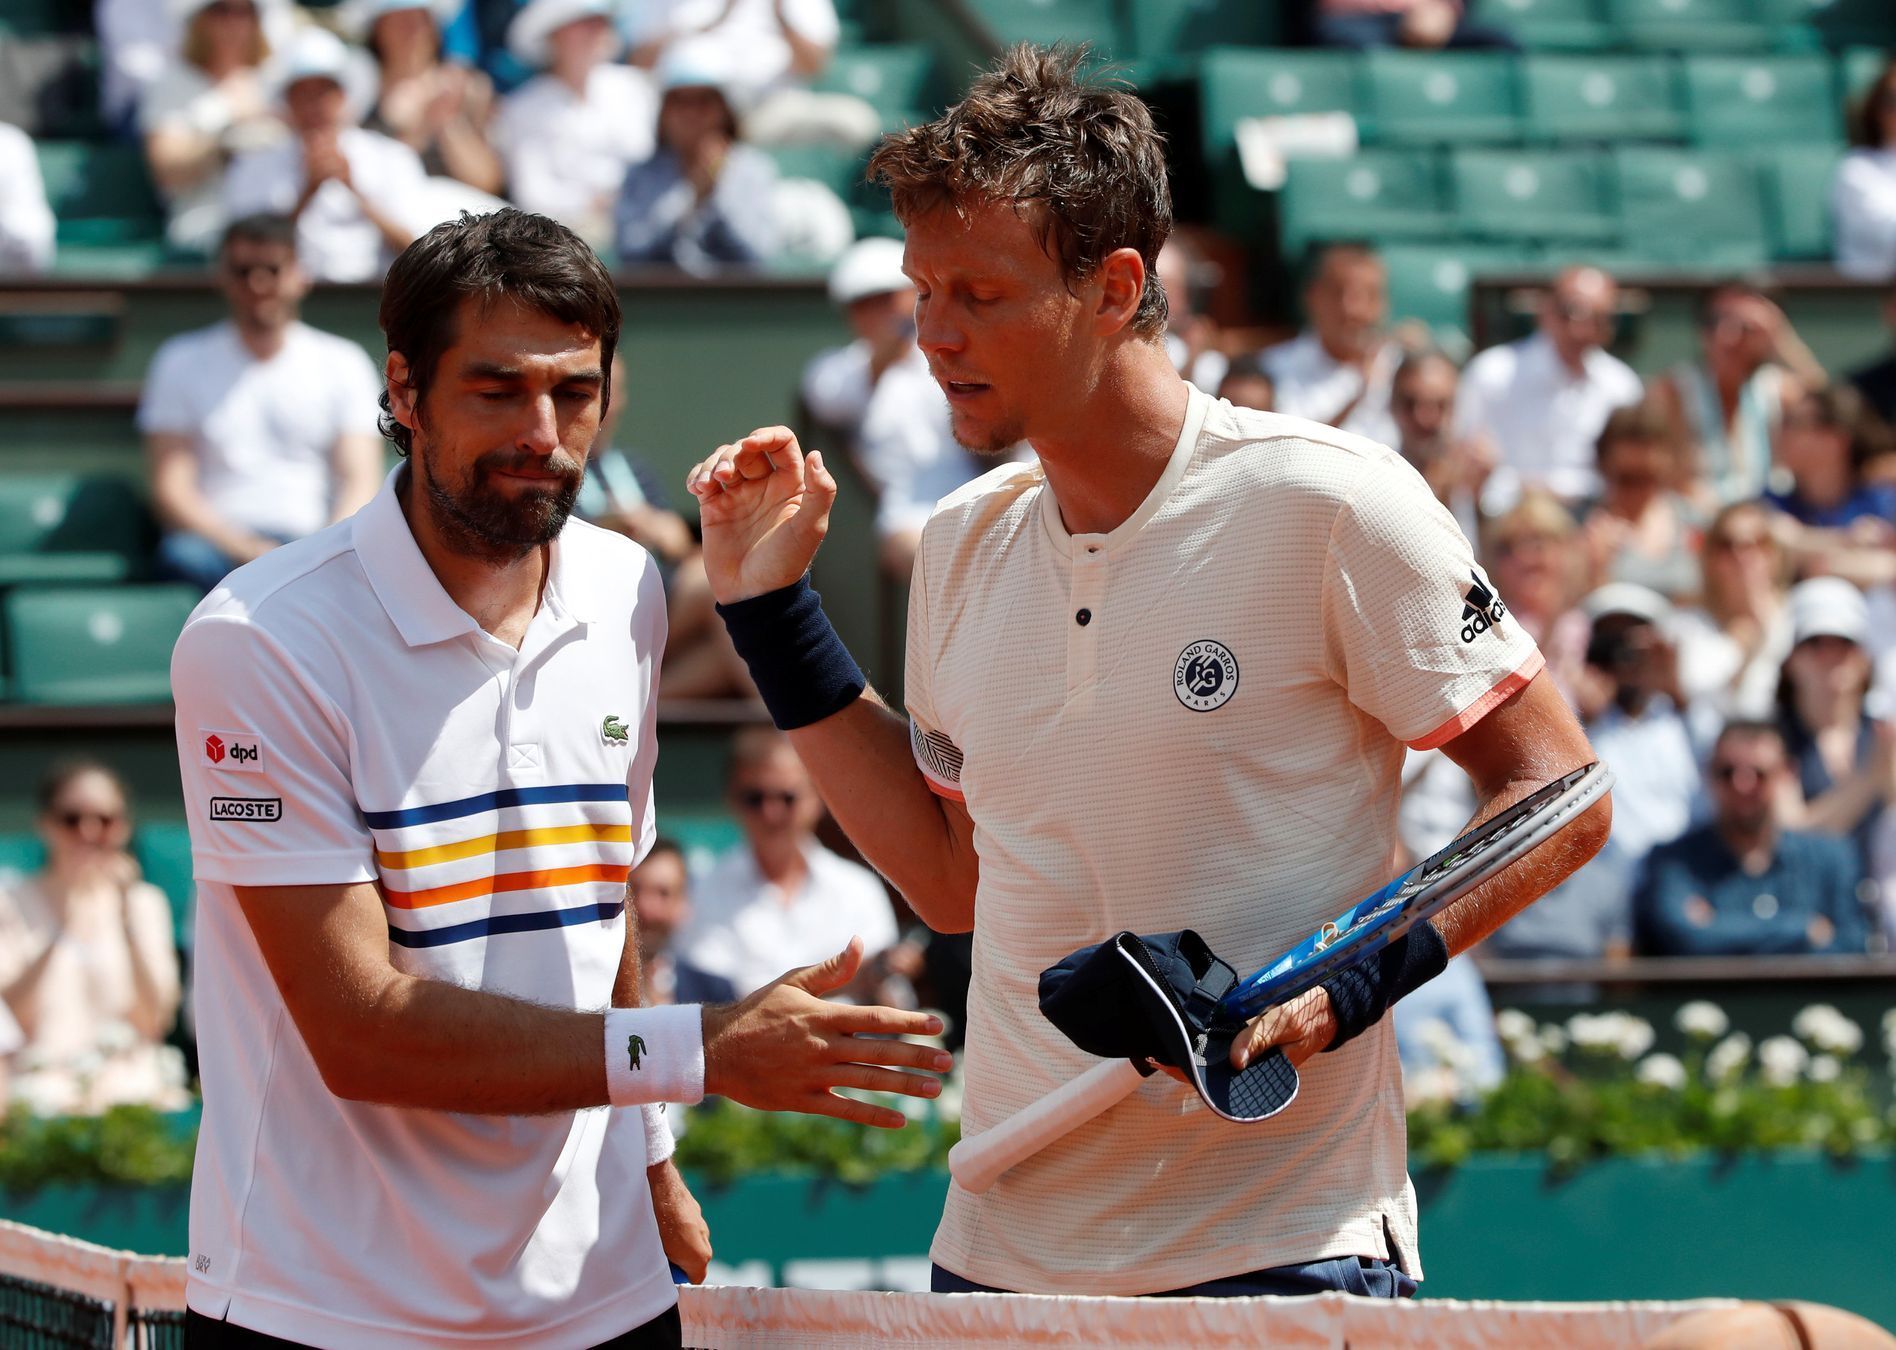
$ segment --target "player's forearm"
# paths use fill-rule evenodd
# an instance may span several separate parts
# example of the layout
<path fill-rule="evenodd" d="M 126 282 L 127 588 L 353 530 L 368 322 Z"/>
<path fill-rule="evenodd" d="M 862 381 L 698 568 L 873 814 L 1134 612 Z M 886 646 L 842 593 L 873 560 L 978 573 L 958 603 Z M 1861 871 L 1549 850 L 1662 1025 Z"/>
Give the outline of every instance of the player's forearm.
<path fill-rule="evenodd" d="M 1437 915 L 1433 921 L 1452 955 L 1458 955 L 1477 944 L 1576 872 L 1599 852 L 1610 832 L 1613 802 L 1609 793 L 1546 842 Z M 1530 779 L 1485 799 L 1468 826 L 1473 828 L 1544 785 Z"/>
<path fill-rule="evenodd" d="M 306 1037 L 326 1085 L 339 1097 L 388 1105 L 476 1114 L 537 1114 L 598 1106 L 607 1103 L 603 1014 L 547 1007 L 496 994 L 391 972 L 384 986 L 335 1016 L 322 1034 Z"/>
<path fill-rule="evenodd" d="M 789 734 L 836 820 L 869 862 L 895 885 L 923 921 L 938 932 L 967 932 L 973 925 L 978 866 L 970 832 L 930 788 L 914 764 L 907 723 L 885 705 L 872 689 L 840 712 Z"/>

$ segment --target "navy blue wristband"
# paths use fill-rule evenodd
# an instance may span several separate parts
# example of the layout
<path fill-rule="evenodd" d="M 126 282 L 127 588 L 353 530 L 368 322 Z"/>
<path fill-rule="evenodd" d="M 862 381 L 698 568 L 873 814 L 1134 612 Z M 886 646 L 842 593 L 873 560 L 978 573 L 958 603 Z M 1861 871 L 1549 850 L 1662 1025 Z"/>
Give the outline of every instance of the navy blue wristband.
<path fill-rule="evenodd" d="M 1329 992 L 1338 1031 L 1326 1051 L 1336 1050 L 1375 1024 L 1397 1001 L 1444 971 L 1450 955 L 1444 940 L 1431 921 L 1423 921 L 1369 959 L 1338 972 L 1320 986 Z"/>
<path fill-rule="evenodd" d="M 745 663 L 776 728 L 788 731 L 823 720 L 853 703 L 866 688 L 866 680 L 821 607 L 820 595 L 811 587 L 807 575 L 791 586 L 717 608 L 736 650 Z"/>

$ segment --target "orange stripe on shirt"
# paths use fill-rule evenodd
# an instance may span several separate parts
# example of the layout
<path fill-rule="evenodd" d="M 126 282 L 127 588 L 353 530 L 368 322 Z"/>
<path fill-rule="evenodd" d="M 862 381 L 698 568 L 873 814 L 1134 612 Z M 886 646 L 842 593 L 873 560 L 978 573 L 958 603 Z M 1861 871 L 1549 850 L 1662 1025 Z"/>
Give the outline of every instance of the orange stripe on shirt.
<path fill-rule="evenodd" d="M 416 909 L 509 892 L 544 889 L 591 882 L 624 883 L 629 875 L 630 864 L 596 864 L 502 874 L 461 883 L 411 891 L 401 891 L 383 887 L 387 903 L 399 909 Z"/>
<path fill-rule="evenodd" d="M 1526 687 L 1545 665 L 1544 655 L 1537 649 L 1521 666 L 1468 706 L 1420 739 L 1408 742 L 1410 748 L 1418 751 L 1435 750 L 1469 729 L 1513 694 Z"/>
<path fill-rule="evenodd" d="M 402 851 L 376 849 L 377 863 L 383 868 L 408 869 L 495 852 L 582 842 L 626 843 L 631 841 L 631 826 L 624 824 L 589 824 L 532 828 L 500 832 L 486 836 Z"/>

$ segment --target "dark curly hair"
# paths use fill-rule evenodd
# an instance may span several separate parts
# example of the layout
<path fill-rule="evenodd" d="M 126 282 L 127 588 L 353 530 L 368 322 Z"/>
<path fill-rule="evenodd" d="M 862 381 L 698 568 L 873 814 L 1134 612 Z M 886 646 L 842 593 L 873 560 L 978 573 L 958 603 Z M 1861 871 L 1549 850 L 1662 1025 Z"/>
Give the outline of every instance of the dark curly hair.
<path fill-rule="evenodd" d="M 1037 213 L 1041 244 L 1060 263 L 1069 286 L 1090 276 L 1110 252 L 1125 246 L 1137 250 L 1145 262 L 1147 282 L 1132 326 L 1143 335 L 1156 338 L 1167 326 L 1167 304 L 1155 263 L 1172 227 L 1172 206 L 1161 136 L 1146 105 L 1130 89 L 1091 82 L 1084 73 L 1090 58 L 1086 47 L 1020 45 L 975 80 L 964 98 L 935 121 L 889 135 L 868 163 L 869 177 L 890 189 L 895 213 L 903 223 L 945 205 L 960 207 L 1004 202 Z"/>
<path fill-rule="evenodd" d="M 390 352 L 406 359 L 409 384 L 419 404 L 442 356 L 456 341 L 455 322 L 463 299 L 476 296 L 486 306 L 504 297 L 597 335 L 601 345 L 601 368 L 610 371 L 621 328 L 621 310 L 613 281 L 591 249 L 569 229 L 546 217 L 509 208 L 478 216 L 465 213 L 457 220 L 439 224 L 413 242 L 394 261 L 385 278 L 378 318 Z M 386 388 L 381 397 L 380 430 L 404 456 L 412 449 L 412 432 L 394 420 Z"/>

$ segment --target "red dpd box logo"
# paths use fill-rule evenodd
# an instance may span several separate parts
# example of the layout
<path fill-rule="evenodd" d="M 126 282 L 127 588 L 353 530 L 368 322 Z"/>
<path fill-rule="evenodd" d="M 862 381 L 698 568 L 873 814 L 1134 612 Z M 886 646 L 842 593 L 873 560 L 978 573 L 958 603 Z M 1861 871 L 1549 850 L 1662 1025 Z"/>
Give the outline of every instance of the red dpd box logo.
<path fill-rule="evenodd" d="M 261 772 L 261 742 L 259 738 L 226 732 L 207 734 L 203 743 L 205 758 L 213 766 L 230 771 Z"/>

